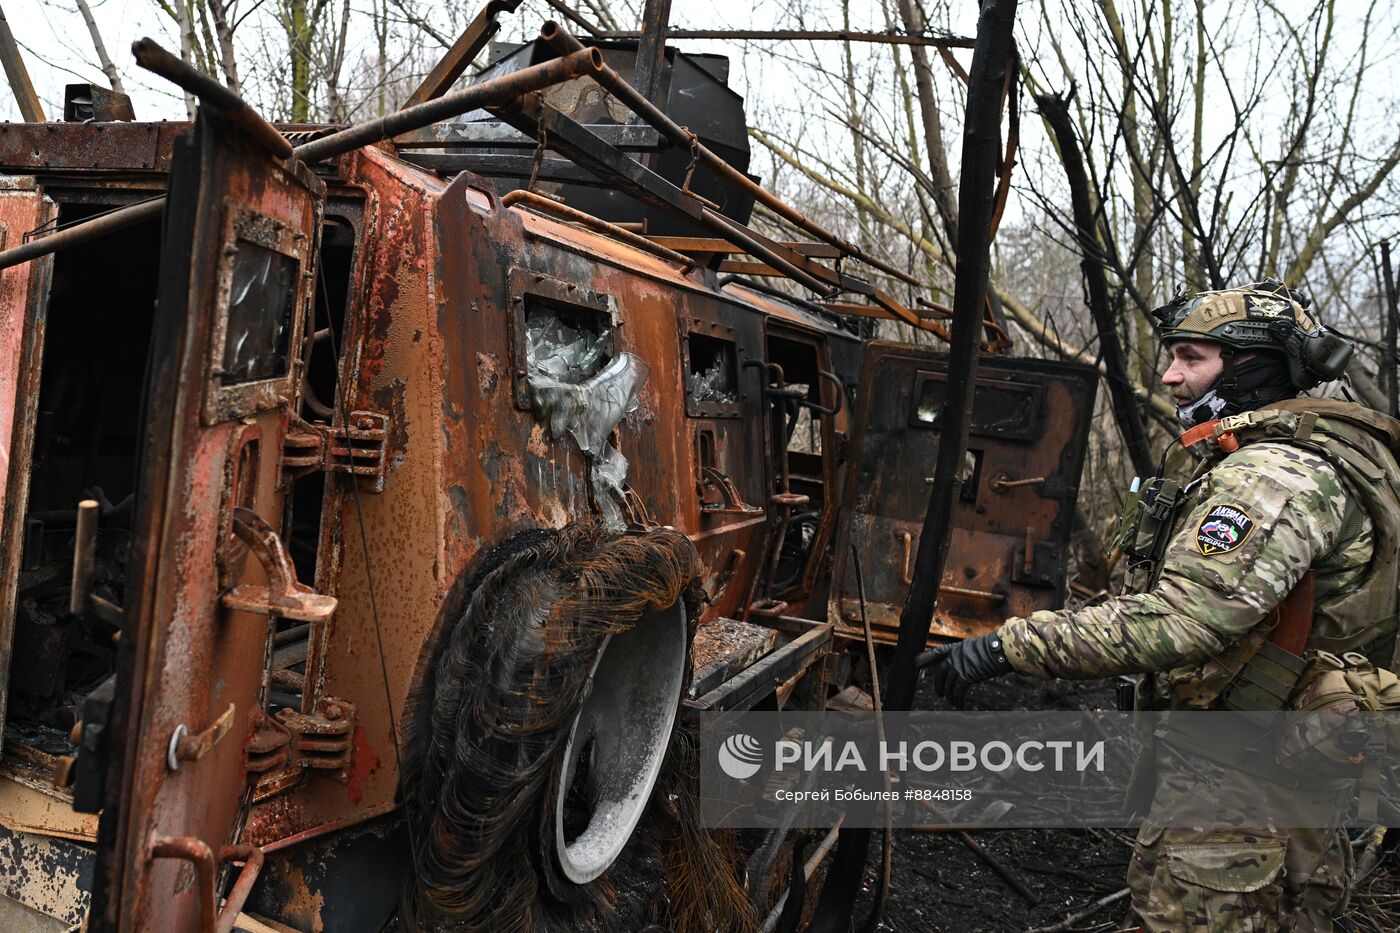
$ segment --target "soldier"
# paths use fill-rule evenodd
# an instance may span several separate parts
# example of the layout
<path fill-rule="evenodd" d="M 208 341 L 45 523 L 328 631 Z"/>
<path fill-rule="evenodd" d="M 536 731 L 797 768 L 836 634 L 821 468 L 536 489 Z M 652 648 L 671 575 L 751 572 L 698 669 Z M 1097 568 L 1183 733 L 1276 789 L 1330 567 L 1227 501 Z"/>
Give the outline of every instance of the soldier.
<path fill-rule="evenodd" d="M 1271 281 L 1179 299 L 1156 311 L 1172 361 L 1162 380 L 1172 395 L 1185 432 L 1178 441 L 1203 457 L 1184 487 L 1160 476 L 1145 487 L 1140 515 L 1124 538 L 1129 571 L 1125 594 L 1095 606 L 1009 619 L 997 632 L 926 652 L 937 693 L 961 705 L 971 683 L 1015 671 L 1044 677 L 1095 678 L 1138 673 L 1134 706 L 1151 710 L 1275 710 L 1289 707 L 1313 675 L 1318 651 L 1363 653 L 1392 667 L 1400 553 L 1400 423 L 1354 403 L 1298 397 L 1299 393 L 1340 375 L 1352 349 L 1344 339 L 1315 321 L 1301 295 Z M 1214 799 L 1223 822 L 1267 797 L 1280 804 L 1314 788 L 1269 780 L 1280 776 L 1241 750 L 1250 743 L 1228 735 L 1178 744 L 1199 754 L 1190 768 L 1159 749 L 1155 793 L 1129 868 L 1132 903 L 1144 929 L 1330 930 L 1348 895 L 1352 853 L 1342 829 L 1201 831 L 1169 825 L 1195 787 L 1221 788 L 1227 761 L 1248 775 L 1249 799 Z"/>

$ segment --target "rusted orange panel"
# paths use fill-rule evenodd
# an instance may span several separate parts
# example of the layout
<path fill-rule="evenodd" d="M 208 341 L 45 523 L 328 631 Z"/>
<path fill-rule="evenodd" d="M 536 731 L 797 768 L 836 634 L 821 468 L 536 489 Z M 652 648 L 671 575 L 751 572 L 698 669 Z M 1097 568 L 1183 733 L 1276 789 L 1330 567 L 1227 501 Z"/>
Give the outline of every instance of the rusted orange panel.
<path fill-rule="evenodd" d="M 28 497 L 28 471 L 37 408 L 44 321 L 42 307 L 52 268 L 52 256 L 0 272 L 0 515 L 24 516 Z M 27 233 L 54 220 L 58 211 L 31 177 L 0 177 L 0 249 L 20 244 Z M 13 639 L 17 574 L 12 570 L 0 578 L 0 681 L 7 682 Z M 21 557 L 24 521 L 13 520 L 0 527 L 0 567 L 17 568 Z M 8 694 L 0 691 L 0 725 L 4 723 Z"/>
<path fill-rule="evenodd" d="M 1063 567 L 1096 377 L 1091 368 L 1071 364 L 986 359 L 980 369 L 969 444 L 971 476 L 954 511 L 950 546 L 931 633 L 932 638 L 967 638 L 992 630 L 1008 618 L 1058 606 L 1063 600 Z M 861 379 L 865 402 L 857 477 L 851 493 L 850 539 L 860 551 L 867 596 L 867 614 L 876 631 L 892 637 L 907 590 L 930 491 L 928 484 L 940 434 L 934 420 L 940 411 L 944 363 L 935 355 L 892 344 L 871 345 L 875 363 Z M 845 626 L 859 630 L 860 611 L 853 574 L 846 573 L 839 608 Z"/>
<path fill-rule="evenodd" d="M 636 413 L 628 415 L 617 432 L 619 449 L 630 461 L 629 480 L 655 521 L 674 525 L 694 537 L 709 562 L 721 613 L 739 610 L 760 556 L 766 531 L 763 513 L 749 520 L 723 525 L 701 519 L 697 489 L 694 420 L 686 416 L 681 345 L 688 315 L 734 315 L 734 306 L 663 258 L 521 209 L 506 209 L 467 174 L 445 187 L 421 183 L 415 171 L 376 151 L 364 150 L 351 167 L 348 182 L 367 191 L 364 290 L 351 298 L 360 311 L 351 333 L 353 383 L 346 404 L 391 414 L 390 464 L 383 494 L 340 495 L 331 500 L 340 543 L 334 593 L 340 602 L 324 655 L 323 692 L 356 703 L 366 746 L 379 763 L 360 772 L 351 786 L 317 777 L 296 794 L 305 826 L 340 825 L 368 817 L 393 804 L 396 775 L 388 706 L 401 718 L 423 645 L 439 624 L 440 603 L 476 555 L 522 527 L 557 526 L 592 516 L 584 462 L 572 438 L 552 439 L 532 411 L 517 407 L 514 388 L 523 350 L 512 344 L 518 293 L 533 283 L 565 291 L 571 287 L 604 297 L 619 322 L 613 349 L 637 354 L 651 367 Z M 726 447 L 740 445 L 739 423 L 754 427 L 762 411 L 750 412 L 746 422 L 736 422 L 732 436 L 722 431 L 721 460 L 760 504 L 764 490 L 761 436 L 750 431 L 746 443 L 758 441 L 756 477 L 753 458 L 726 453 Z M 747 555 L 721 586 L 730 555 L 737 547 Z M 759 321 L 755 318 L 748 353 L 762 355 Z M 375 657 L 383 643 L 383 669 Z"/>
<path fill-rule="evenodd" d="M 439 400 L 448 353 L 437 322 L 440 256 L 432 219 L 446 185 L 373 149 L 364 149 L 350 162 L 348 181 L 367 192 L 357 291 L 350 295 L 353 319 L 347 318 L 348 370 L 354 372 L 345 403 L 351 408 L 379 411 L 390 415 L 387 475 L 383 493 L 366 495 L 342 485 L 328 503 L 324 521 L 336 526 L 335 565 L 322 585 L 338 598 L 337 615 L 314 659 L 324 692 L 356 704 L 362 733 L 352 757 L 353 781 L 317 776 L 293 796 L 301 811 L 297 826 L 282 825 L 287 832 L 366 818 L 391 805 L 397 777 L 388 702 L 400 716 L 423 639 L 436 616 L 449 540 L 434 530 L 445 526 L 445 494 L 441 481 L 444 461 L 454 454 L 442 448 L 444 414 Z M 378 657 L 382 641 L 383 668 Z"/>
<path fill-rule="evenodd" d="M 98 176 L 109 175 L 155 174 L 168 172 L 175 138 L 190 131 L 190 124 L 185 122 L 136 123 L 132 122 L 99 123 L 50 122 L 39 124 L 0 124 L 0 164 L 15 170 L 46 172 L 58 170 L 75 170 Z"/>

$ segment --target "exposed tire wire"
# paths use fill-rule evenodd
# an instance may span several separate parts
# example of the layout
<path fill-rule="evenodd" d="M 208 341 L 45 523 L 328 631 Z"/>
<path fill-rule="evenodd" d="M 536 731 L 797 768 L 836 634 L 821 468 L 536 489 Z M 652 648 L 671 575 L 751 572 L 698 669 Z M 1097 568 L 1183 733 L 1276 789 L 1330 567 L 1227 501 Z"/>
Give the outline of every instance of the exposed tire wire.
<path fill-rule="evenodd" d="M 459 617 L 445 627 L 433 659 L 410 703 L 401 791 L 414 832 L 415 880 L 406 891 L 402 919 L 412 927 L 505 930 L 569 928 L 608 912 L 609 874 L 590 885 L 572 885 L 556 869 L 551 800 L 566 789 L 558 786 L 570 726 L 585 697 L 593 661 L 607 635 L 627 630 L 646 613 L 685 601 L 693 619 L 699 607 L 701 563 L 690 540 L 667 528 L 615 539 L 593 524 L 519 534 L 490 553 L 469 582 Z"/>

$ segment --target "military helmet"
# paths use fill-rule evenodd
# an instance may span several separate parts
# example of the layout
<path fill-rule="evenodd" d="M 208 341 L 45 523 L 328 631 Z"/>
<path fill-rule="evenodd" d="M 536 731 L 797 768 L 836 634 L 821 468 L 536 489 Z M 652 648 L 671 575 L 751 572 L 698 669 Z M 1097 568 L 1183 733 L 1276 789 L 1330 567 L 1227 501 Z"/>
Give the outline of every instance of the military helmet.
<path fill-rule="evenodd" d="M 1187 339 L 1211 341 L 1239 351 L 1280 353 L 1286 361 L 1291 384 L 1301 390 L 1340 377 L 1351 357 L 1354 347 L 1343 335 L 1319 322 L 1309 308 L 1309 299 L 1273 278 L 1236 288 L 1180 296 L 1152 313 L 1160 323 L 1160 336 L 1164 343 Z"/>

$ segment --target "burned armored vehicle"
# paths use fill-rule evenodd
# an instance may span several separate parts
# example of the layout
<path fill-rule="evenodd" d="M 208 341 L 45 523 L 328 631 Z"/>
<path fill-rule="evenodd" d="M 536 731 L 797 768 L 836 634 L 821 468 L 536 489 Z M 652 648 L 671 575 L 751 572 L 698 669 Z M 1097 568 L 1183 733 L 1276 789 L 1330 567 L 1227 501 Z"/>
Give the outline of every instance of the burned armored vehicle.
<path fill-rule="evenodd" d="M 400 909 L 500 929 L 617 896 L 641 836 L 657 846 L 654 820 L 684 822 L 682 792 L 660 793 L 693 710 L 820 706 L 859 677 L 862 619 L 847 555 L 859 554 L 873 639 L 888 643 L 909 583 L 948 377 L 939 351 L 870 339 L 869 320 L 889 317 L 939 333 L 938 310 L 912 310 L 839 266 L 875 261 L 800 216 L 749 179 L 741 100 L 726 87 L 724 60 L 664 49 L 642 70 L 637 42 L 585 49 L 551 23 L 538 41 L 510 53 L 463 89 L 447 90 L 479 48 L 480 33 L 445 62 L 405 110 L 362 127 L 274 126 L 149 42 L 137 58 L 201 97 L 193 124 L 115 120 L 90 93 L 68 121 L 0 126 L 0 636 L 4 745 L 0 774 L 1 917 L 7 928 L 115 930 L 378 930 Z M 942 638 L 978 634 L 1008 615 L 1056 605 L 1096 374 L 1090 369 L 989 354 L 978 375 L 970 469 L 934 631 Z M 800 242 L 778 242 L 747 224 L 756 199 L 806 232 Z M 651 919 L 680 926 L 686 888 L 651 879 L 668 891 Z M 750 905 L 761 917 L 781 892 L 781 880 Z M 774 277 L 803 287 L 811 301 L 773 287 Z M 1003 334 L 987 323 L 988 350 L 1004 349 Z M 647 70 L 649 94 L 627 83 Z"/>

